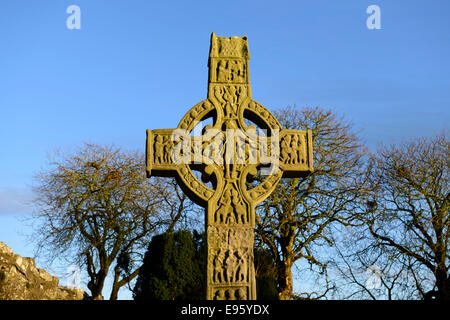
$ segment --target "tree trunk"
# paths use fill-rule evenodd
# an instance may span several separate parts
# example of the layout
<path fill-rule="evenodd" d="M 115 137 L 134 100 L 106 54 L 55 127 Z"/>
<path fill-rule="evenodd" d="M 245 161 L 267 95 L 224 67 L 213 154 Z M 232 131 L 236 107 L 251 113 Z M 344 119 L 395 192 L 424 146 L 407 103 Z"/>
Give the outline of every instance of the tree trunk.
<path fill-rule="evenodd" d="M 118 296 L 118 294 L 120 287 L 117 283 L 114 283 L 111 293 L 110 298 L 108 299 L 113 300 L 117 300 Z"/>
<path fill-rule="evenodd" d="M 91 292 L 91 296 L 93 300 L 103 300 L 102 292 L 106 275 L 105 271 L 100 270 L 100 271 L 93 279 L 91 276 L 91 279 L 88 284 L 88 288 Z"/>
<path fill-rule="evenodd" d="M 293 294 L 293 282 L 291 269 L 292 265 L 293 264 L 289 261 L 282 261 L 280 266 L 279 264 L 278 269 L 278 289 L 279 299 L 282 300 L 289 300 L 292 298 Z"/>
<path fill-rule="evenodd" d="M 138 268 L 133 272 L 120 280 L 119 281 L 120 275 L 120 270 L 118 266 L 116 266 L 114 270 L 115 274 L 114 273 L 114 278 L 112 290 L 110 296 L 110 300 L 117 300 L 118 298 L 118 293 L 121 287 L 133 280 L 139 273 L 140 272 L 140 268 Z"/>
<path fill-rule="evenodd" d="M 450 279 L 447 274 L 446 270 L 438 269 L 436 273 L 436 283 L 437 289 L 435 298 L 438 300 L 450 300 Z"/>
<path fill-rule="evenodd" d="M 88 285 L 88 287 L 91 292 L 91 299 L 96 300 L 103 300 L 103 297 L 101 293 L 102 291 L 102 289 L 95 285 L 91 282 L 89 282 Z"/>
<path fill-rule="evenodd" d="M 120 273 L 120 269 L 118 265 L 116 265 L 116 267 L 114 269 L 114 279 L 112 289 L 109 300 L 117 300 L 118 296 L 119 288 L 120 290 L 121 285 L 119 281 Z"/>

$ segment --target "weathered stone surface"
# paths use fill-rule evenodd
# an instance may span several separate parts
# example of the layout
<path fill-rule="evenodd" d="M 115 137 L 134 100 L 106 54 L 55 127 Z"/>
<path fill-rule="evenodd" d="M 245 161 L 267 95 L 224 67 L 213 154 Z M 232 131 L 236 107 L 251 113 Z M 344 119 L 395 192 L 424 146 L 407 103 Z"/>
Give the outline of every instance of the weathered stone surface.
<path fill-rule="evenodd" d="M 197 203 L 206 209 L 207 247 L 208 252 L 207 265 L 207 299 L 224 300 L 256 300 L 256 288 L 253 251 L 255 216 L 255 205 L 267 198 L 282 177 L 300 177 L 308 174 L 313 170 L 312 161 L 312 135 L 310 130 L 305 131 L 282 129 L 278 121 L 269 110 L 252 99 L 249 75 L 249 63 L 250 57 L 247 37 L 219 37 L 212 33 L 210 47 L 208 93 L 207 99 L 194 106 L 182 119 L 176 129 L 165 129 L 147 130 L 146 162 L 148 175 L 176 177 L 182 189 Z M 213 125 L 206 125 L 200 133 L 196 133 L 195 129 L 199 122 L 209 118 L 213 118 Z M 256 186 L 248 185 L 252 178 L 259 173 L 264 179 Z M 202 172 L 201 180 L 192 171 Z M 263 134 L 258 134 L 256 124 Z"/>
<path fill-rule="evenodd" d="M 83 300 L 85 296 L 84 290 L 77 288 L 70 288 L 59 285 L 59 281 L 57 277 L 51 275 L 42 268 L 36 268 L 34 259 L 27 257 L 22 257 L 14 253 L 12 249 L 7 246 L 2 242 L 0 242 L 0 300 Z"/>

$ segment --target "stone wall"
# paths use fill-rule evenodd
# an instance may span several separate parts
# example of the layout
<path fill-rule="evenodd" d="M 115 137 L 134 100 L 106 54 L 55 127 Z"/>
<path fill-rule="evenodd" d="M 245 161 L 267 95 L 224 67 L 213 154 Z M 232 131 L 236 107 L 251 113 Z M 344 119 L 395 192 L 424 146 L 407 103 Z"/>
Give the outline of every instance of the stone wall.
<path fill-rule="evenodd" d="M 36 267 L 34 259 L 27 257 L 23 257 L 14 253 L 12 249 L 7 246 L 2 242 L 0 242 L 0 300 L 82 300 L 85 296 L 84 290 L 77 288 L 70 288 L 59 285 L 59 279 L 51 275 L 43 269 Z"/>

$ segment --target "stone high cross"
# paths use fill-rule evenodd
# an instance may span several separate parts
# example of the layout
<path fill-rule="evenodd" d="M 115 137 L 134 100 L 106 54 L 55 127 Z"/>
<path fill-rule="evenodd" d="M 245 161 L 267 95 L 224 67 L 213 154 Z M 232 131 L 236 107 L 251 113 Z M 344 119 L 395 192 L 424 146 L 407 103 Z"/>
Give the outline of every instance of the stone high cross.
<path fill-rule="evenodd" d="M 176 129 L 147 130 L 146 159 L 147 176 L 158 176 L 175 177 L 183 191 L 194 201 L 205 208 L 206 214 L 205 220 L 207 239 L 207 288 L 206 299 L 211 300 L 256 300 L 256 288 L 253 249 L 254 243 L 255 205 L 263 201 L 274 189 L 282 177 L 301 177 L 313 171 L 311 130 L 306 131 L 282 129 L 278 121 L 269 110 L 252 99 L 249 78 L 249 53 L 247 37 L 219 37 L 212 33 L 209 60 L 208 98 L 193 107 L 181 120 Z M 200 122 L 212 117 L 212 123 L 205 126 L 198 136 L 195 133 Z"/>

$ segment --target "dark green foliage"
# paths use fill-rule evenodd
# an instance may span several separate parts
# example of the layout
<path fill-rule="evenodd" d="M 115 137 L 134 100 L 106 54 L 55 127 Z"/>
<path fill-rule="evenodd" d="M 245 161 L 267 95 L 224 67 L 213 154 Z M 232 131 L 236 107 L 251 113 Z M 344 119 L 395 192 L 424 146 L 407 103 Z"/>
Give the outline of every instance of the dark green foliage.
<path fill-rule="evenodd" d="M 204 250 L 204 243 L 201 235 L 194 231 L 194 234 L 186 230 L 154 236 L 146 253 L 134 291 L 134 298 L 137 300 L 181 300 L 204 299 L 205 295 L 204 276 L 205 272 L 203 267 L 205 259 Z"/>
<path fill-rule="evenodd" d="M 117 265 L 118 267 L 121 271 L 121 273 L 126 275 L 130 273 L 131 265 L 131 261 L 129 252 L 125 251 L 121 251 L 118 256 L 117 259 Z"/>
<path fill-rule="evenodd" d="M 153 237 L 145 256 L 134 290 L 134 299 L 139 300 L 204 300 L 206 296 L 205 278 L 206 272 L 206 252 L 204 234 L 184 230 L 158 235 Z M 276 273 L 273 259 L 268 250 L 256 248 L 254 252 L 258 300 L 278 300 Z"/>
<path fill-rule="evenodd" d="M 255 248 L 254 251 L 255 271 L 256 275 L 257 297 L 257 300 L 279 300 L 277 286 L 276 269 L 275 264 L 273 258 L 268 250 L 260 248 Z"/>

